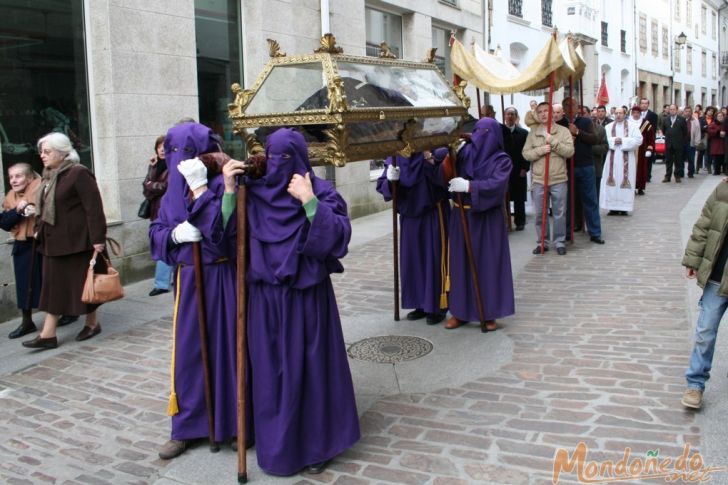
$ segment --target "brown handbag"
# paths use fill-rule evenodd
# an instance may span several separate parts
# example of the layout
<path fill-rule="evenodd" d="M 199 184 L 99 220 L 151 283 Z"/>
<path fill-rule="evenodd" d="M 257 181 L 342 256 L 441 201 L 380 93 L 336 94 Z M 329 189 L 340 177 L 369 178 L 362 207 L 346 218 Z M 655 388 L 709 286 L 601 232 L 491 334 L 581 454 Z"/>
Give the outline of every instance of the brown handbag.
<path fill-rule="evenodd" d="M 100 304 L 120 299 L 124 297 L 124 291 L 120 279 L 119 273 L 113 268 L 109 259 L 99 252 L 95 250 L 89 265 L 81 299 L 83 303 L 90 304 Z M 101 256 L 106 261 L 108 274 L 94 274 L 94 268 L 97 256 Z"/>

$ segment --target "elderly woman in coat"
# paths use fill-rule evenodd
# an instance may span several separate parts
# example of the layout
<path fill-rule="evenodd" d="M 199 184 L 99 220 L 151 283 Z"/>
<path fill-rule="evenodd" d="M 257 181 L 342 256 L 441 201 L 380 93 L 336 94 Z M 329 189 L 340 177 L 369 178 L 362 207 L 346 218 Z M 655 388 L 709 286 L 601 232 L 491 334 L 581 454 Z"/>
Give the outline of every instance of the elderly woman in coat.
<path fill-rule="evenodd" d="M 22 312 L 22 320 L 19 326 L 9 334 L 9 338 L 15 339 L 38 330 L 32 320 L 32 309 L 38 307 L 41 285 L 41 265 L 35 249 L 34 231 L 35 217 L 35 200 L 41 181 L 40 177 L 28 163 L 18 163 L 8 168 L 8 178 L 11 189 L 7 194 L 3 202 L 3 211 L 0 215 L 0 228 L 10 232 L 14 240 L 12 253 L 16 287 L 17 305 Z"/>
<path fill-rule="evenodd" d="M 94 176 L 91 171 L 79 163 L 79 156 L 66 135 L 59 133 L 50 133 L 39 140 L 37 145 L 44 167 L 41 186 L 36 203 L 38 211 L 38 220 L 36 226 L 36 236 L 43 259 L 43 283 L 40 298 L 39 308 L 47 312 L 42 330 L 35 339 L 23 342 L 24 347 L 36 349 L 51 349 L 57 347 L 56 329 L 60 315 L 86 315 L 85 326 L 76 337 L 79 342 L 100 334 L 101 329 L 96 317 L 97 305 L 84 304 L 81 300 L 87 269 L 95 250 L 101 252 L 105 250 L 106 224 L 101 197 Z M 106 272 L 106 266 L 102 258 L 97 258 L 96 272 Z"/>

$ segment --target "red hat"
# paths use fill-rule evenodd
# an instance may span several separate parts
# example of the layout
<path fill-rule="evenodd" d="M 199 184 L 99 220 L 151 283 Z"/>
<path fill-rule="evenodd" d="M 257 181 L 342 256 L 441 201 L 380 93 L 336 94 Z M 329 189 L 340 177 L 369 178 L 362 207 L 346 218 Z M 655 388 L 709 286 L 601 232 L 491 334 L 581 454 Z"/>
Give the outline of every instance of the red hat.
<path fill-rule="evenodd" d="M 633 105 L 631 109 L 631 111 L 641 111 L 640 107 L 637 105 Z"/>

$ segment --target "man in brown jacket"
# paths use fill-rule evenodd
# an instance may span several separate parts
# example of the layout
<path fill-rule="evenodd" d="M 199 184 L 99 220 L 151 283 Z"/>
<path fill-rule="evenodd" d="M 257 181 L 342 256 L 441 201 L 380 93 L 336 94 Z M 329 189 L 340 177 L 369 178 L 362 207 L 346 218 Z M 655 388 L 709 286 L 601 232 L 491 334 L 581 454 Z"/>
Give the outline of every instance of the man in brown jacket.
<path fill-rule="evenodd" d="M 535 222 L 538 243 L 540 243 L 544 192 L 544 182 L 545 160 L 546 154 L 550 153 L 548 181 L 548 192 L 554 219 L 553 240 L 550 241 L 549 231 L 547 226 L 545 245 L 554 245 L 559 255 L 566 255 L 565 241 L 566 231 L 566 206 L 568 189 L 567 184 L 567 178 L 566 159 L 574 154 L 573 137 L 567 128 L 553 124 L 549 134 L 546 128 L 549 106 L 547 102 L 541 102 L 536 109 L 536 115 L 538 123 L 532 126 L 523 149 L 523 157 L 531 162 L 532 180 L 532 193 L 536 215 Z M 533 254 L 540 254 L 540 245 L 533 250 Z"/>

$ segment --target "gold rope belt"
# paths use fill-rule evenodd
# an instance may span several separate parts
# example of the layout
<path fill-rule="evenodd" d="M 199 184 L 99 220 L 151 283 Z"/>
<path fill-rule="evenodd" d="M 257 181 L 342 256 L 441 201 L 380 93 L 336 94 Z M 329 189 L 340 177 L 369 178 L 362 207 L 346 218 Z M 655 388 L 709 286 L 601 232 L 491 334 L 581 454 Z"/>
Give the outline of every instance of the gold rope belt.
<path fill-rule="evenodd" d="M 471 209 L 471 205 L 464 204 L 466 205 L 463 206 L 465 210 Z M 453 205 L 458 208 L 460 207 L 460 203 L 459 205 L 458 203 L 453 201 Z"/>

